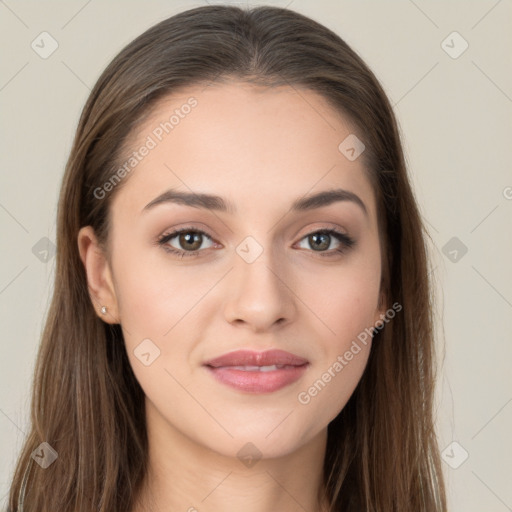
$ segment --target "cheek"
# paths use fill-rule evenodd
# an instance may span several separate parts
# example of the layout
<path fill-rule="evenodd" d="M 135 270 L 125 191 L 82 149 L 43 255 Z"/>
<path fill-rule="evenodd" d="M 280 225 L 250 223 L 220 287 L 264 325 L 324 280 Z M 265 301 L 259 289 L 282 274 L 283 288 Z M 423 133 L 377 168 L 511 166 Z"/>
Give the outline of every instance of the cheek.
<path fill-rule="evenodd" d="M 358 283 L 345 282 L 343 286 L 337 287 L 333 286 L 326 301 L 323 297 L 312 297 L 312 304 L 316 305 L 316 314 L 323 324 L 316 332 L 323 334 L 317 338 L 317 351 L 321 368 L 318 368 L 319 372 L 331 367 L 342 357 L 346 354 L 343 371 L 344 377 L 338 377 L 338 381 L 345 379 L 357 379 L 363 372 L 368 354 L 366 353 L 371 343 L 371 331 L 377 303 L 377 291 L 371 286 L 365 287 Z M 332 369 L 338 374 L 342 373 L 340 367 Z"/>
<path fill-rule="evenodd" d="M 147 397 L 166 410 L 170 397 L 180 397 L 182 392 L 179 383 L 189 385 L 190 369 L 188 358 L 192 342 L 190 327 L 190 321 L 194 312 L 193 305 L 199 301 L 201 291 L 192 286 L 189 279 L 188 284 L 179 271 L 169 275 L 153 265 L 145 263 L 142 257 L 126 259 L 118 266 L 118 277 L 119 283 L 116 289 L 124 340 L 130 364 L 138 381 Z"/>
<path fill-rule="evenodd" d="M 139 336 L 153 337 L 161 338 L 180 322 L 207 291 L 209 280 L 196 271 L 197 279 L 193 273 L 177 268 L 170 270 L 164 258 L 152 259 L 142 254 L 138 258 L 134 253 L 134 257 L 124 258 L 119 258 L 116 275 L 116 292 L 121 321 L 128 331 Z"/>
<path fill-rule="evenodd" d="M 308 291 L 307 305 L 318 319 L 317 333 L 322 333 L 317 339 L 317 363 L 308 380 L 297 395 L 297 402 L 303 413 L 310 417 L 314 417 L 316 426 L 328 424 L 344 407 L 357 386 L 364 372 L 371 348 L 372 338 L 371 328 L 374 324 L 378 303 L 380 280 L 380 266 L 369 259 L 366 263 L 338 269 L 329 275 L 317 276 L 314 286 L 309 280 L 303 284 Z"/>
<path fill-rule="evenodd" d="M 175 384 L 167 371 L 186 386 L 191 378 L 191 368 L 190 355 L 201 336 L 204 325 L 201 321 L 208 306 L 210 312 L 219 310 L 209 306 L 208 293 L 218 280 L 218 275 L 206 266 L 201 270 L 195 266 L 184 267 L 172 266 L 162 256 L 155 258 L 134 250 L 127 256 L 119 257 L 116 266 L 116 291 L 125 344 L 132 367 L 138 380 L 148 396 L 156 396 L 164 392 L 168 394 Z M 139 356 L 148 352 L 153 359 L 154 353 L 158 355 L 150 365 L 146 366 Z"/>
<path fill-rule="evenodd" d="M 378 261 L 373 262 L 358 262 L 353 265 L 342 265 L 331 272 L 327 272 L 312 274 L 305 274 L 301 281 L 300 296 L 305 298 L 304 302 L 323 327 L 319 327 L 318 332 L 325 334 L 321 337 L 325 340 L 327 351 L 332 352 L 333 348 L 340 351 L 355 337 L 366 328 L 373 326 L 378 307 L 380 283 L 380 266 Z"/>
<path fill-rule="evenodd" d="M 352 395 L 360 381 L 367 363 L 371 347 L 371 341 L 364 343 L 357 341 L 346 346 L 346 350 L 342 351 L 330 360 L 299 392 L 296 397 L 300 413 L 303 417 L 314 418 L 309 430 L 314 433 L 330 423 L 343 409 Z"/>
<path fill-rule="evenodd" d="M 317 337 L 317 350 L 318 358 L 309 376 L 297 394 L 296 399 L 300 412 L 306 417 L 315 419 L 310 427 L 312 434 L 333 420 L 345 406 L 356 388 L 364 372 L 371 348 L 372 338 L 371 329 L 377 303 L 378 289 L 369 281 L 352 281 L 348 279 L 341 284 L 331 284 L 328 301 L 322 300 L 320 296 L 316 297 L 319 315 L 327 327 L 321 327 L 322 336 Z"/>

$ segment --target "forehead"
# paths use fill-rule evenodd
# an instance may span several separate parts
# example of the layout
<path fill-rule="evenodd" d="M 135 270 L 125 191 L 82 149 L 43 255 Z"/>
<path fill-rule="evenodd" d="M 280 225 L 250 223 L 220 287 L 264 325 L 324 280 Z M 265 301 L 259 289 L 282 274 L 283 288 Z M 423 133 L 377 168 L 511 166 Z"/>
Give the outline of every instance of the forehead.
<path fill-rule="evenodd" d="M 362 197 L 372 214 L 375 208 L 373 193 L 362 158 L 350 161 L 338 149 L 339 144 L 355 131 L 349 120 L 330 106 L 323 97 L 311 90 L 289 86 L 269 88 L 238 82 L 230 82 L 213 85 L 190 87 L 160 99 L 132 135 L 127 156 L 132 152 L 138 153 L 138 159 L 121 190 L 113 199 L 117 206 L 139 211 L 150 201 L 170 187 L 192 192 L 214 193 L 228 198 L 242 210 L 279 207 L 309 193 L 341 187 L 351 191 Z"/>

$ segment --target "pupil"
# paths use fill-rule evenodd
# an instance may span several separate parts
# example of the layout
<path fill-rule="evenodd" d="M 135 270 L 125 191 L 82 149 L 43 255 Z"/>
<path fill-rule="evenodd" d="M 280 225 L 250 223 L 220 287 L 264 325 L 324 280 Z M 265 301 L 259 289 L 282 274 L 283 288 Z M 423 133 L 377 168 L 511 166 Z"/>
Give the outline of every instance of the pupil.
<path fill-rule="evenodd" d="M 311 236 L 316 241 L 312 244 L 314 248 L 318 248 L 318 247 L 325 249 L 329 247 L 329 235 L 325 234 L 316 234 Z M 317 243 L 320 237 L 325 237 L 323 247 L 319 247 L 322 245 L 322 242 L 318 243 Z"/>
<path fill-rule="evenodd" d="M 195 241 L 197 245 L 197 241 L 201 238 L 199 233 L 192 234 L 188 233 L 187 234 L 183 234 L 181 235 L 182 239 L 182 243 L 183 241 L 187 242 L 182 245 L 186 246 L 188 244 L 194 244 L 194 240 Z M 195 251 L 196 247 L 195 247 L 188 247 Z M 200 245 L 200 241 L 198 245 L 199 247 Z"/>

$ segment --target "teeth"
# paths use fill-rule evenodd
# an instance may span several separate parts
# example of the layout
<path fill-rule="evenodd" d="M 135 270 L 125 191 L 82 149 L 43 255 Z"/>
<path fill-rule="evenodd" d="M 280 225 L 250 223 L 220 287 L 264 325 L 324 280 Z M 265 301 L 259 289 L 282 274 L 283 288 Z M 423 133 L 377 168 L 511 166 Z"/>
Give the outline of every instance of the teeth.
<path fill-rule="evenodd" d="M 264 366 L 260 367 L 260 371 L 264 372 L 277 370 L 278 369 L 277 365 L 274 365 L 270 366 Z"/>
<path fill-rule="evenodd" d="M 278 369 L 282 369 L 285 365 L 269 365 L 267 366 L 235 366 L 229 367 L 232 369 L 244 371 L 258 371 L 265 372 L 274 371 Z"/>

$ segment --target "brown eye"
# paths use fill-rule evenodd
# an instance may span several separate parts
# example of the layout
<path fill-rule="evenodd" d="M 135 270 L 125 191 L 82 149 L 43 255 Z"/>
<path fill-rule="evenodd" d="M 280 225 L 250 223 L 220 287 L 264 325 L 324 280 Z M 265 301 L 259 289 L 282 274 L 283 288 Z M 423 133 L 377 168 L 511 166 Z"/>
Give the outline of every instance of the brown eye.
<path fill-rule="evenodd" d="M 355 244 L 355 240 L 345 234 L 333 229 L 324 229 L 311 233 L 301 240 L 306 240 L 309 247 L 305 247 L 306 249 L 311 248 L 315 252 L 320 253 L 321 256 L 334 256 L 337 254 L 343 253 Z M 331 245 L 333 239 L 338 241 L 338 247 L 331 248 L 331 250 L 327 250 Z"/>
<path fill-rule="evenodd" d="M 192 251 L 197 250 L 200 248 L 202 241 L 202 234 L 195 232 L 186 232 L 178 235 L 179 245 L 185 249 L 192 250 Z"/>
<path fill-rule="evenodd" d="M 212 240 L 208 234 L 200 230 L 188 228 L 184 228 L 170 233 L 166 234 L 159 238 L 158 242 L 167 252 L 175 254 L 181 257 L 192 256 L 197 256 L 201 251 L 201 246 L 203 243 L 205 238 Z M 171 243 L 175 238 L 176 240 L 173 245 Z M 213 242 L 210 246 L 213 246 Z"/>

